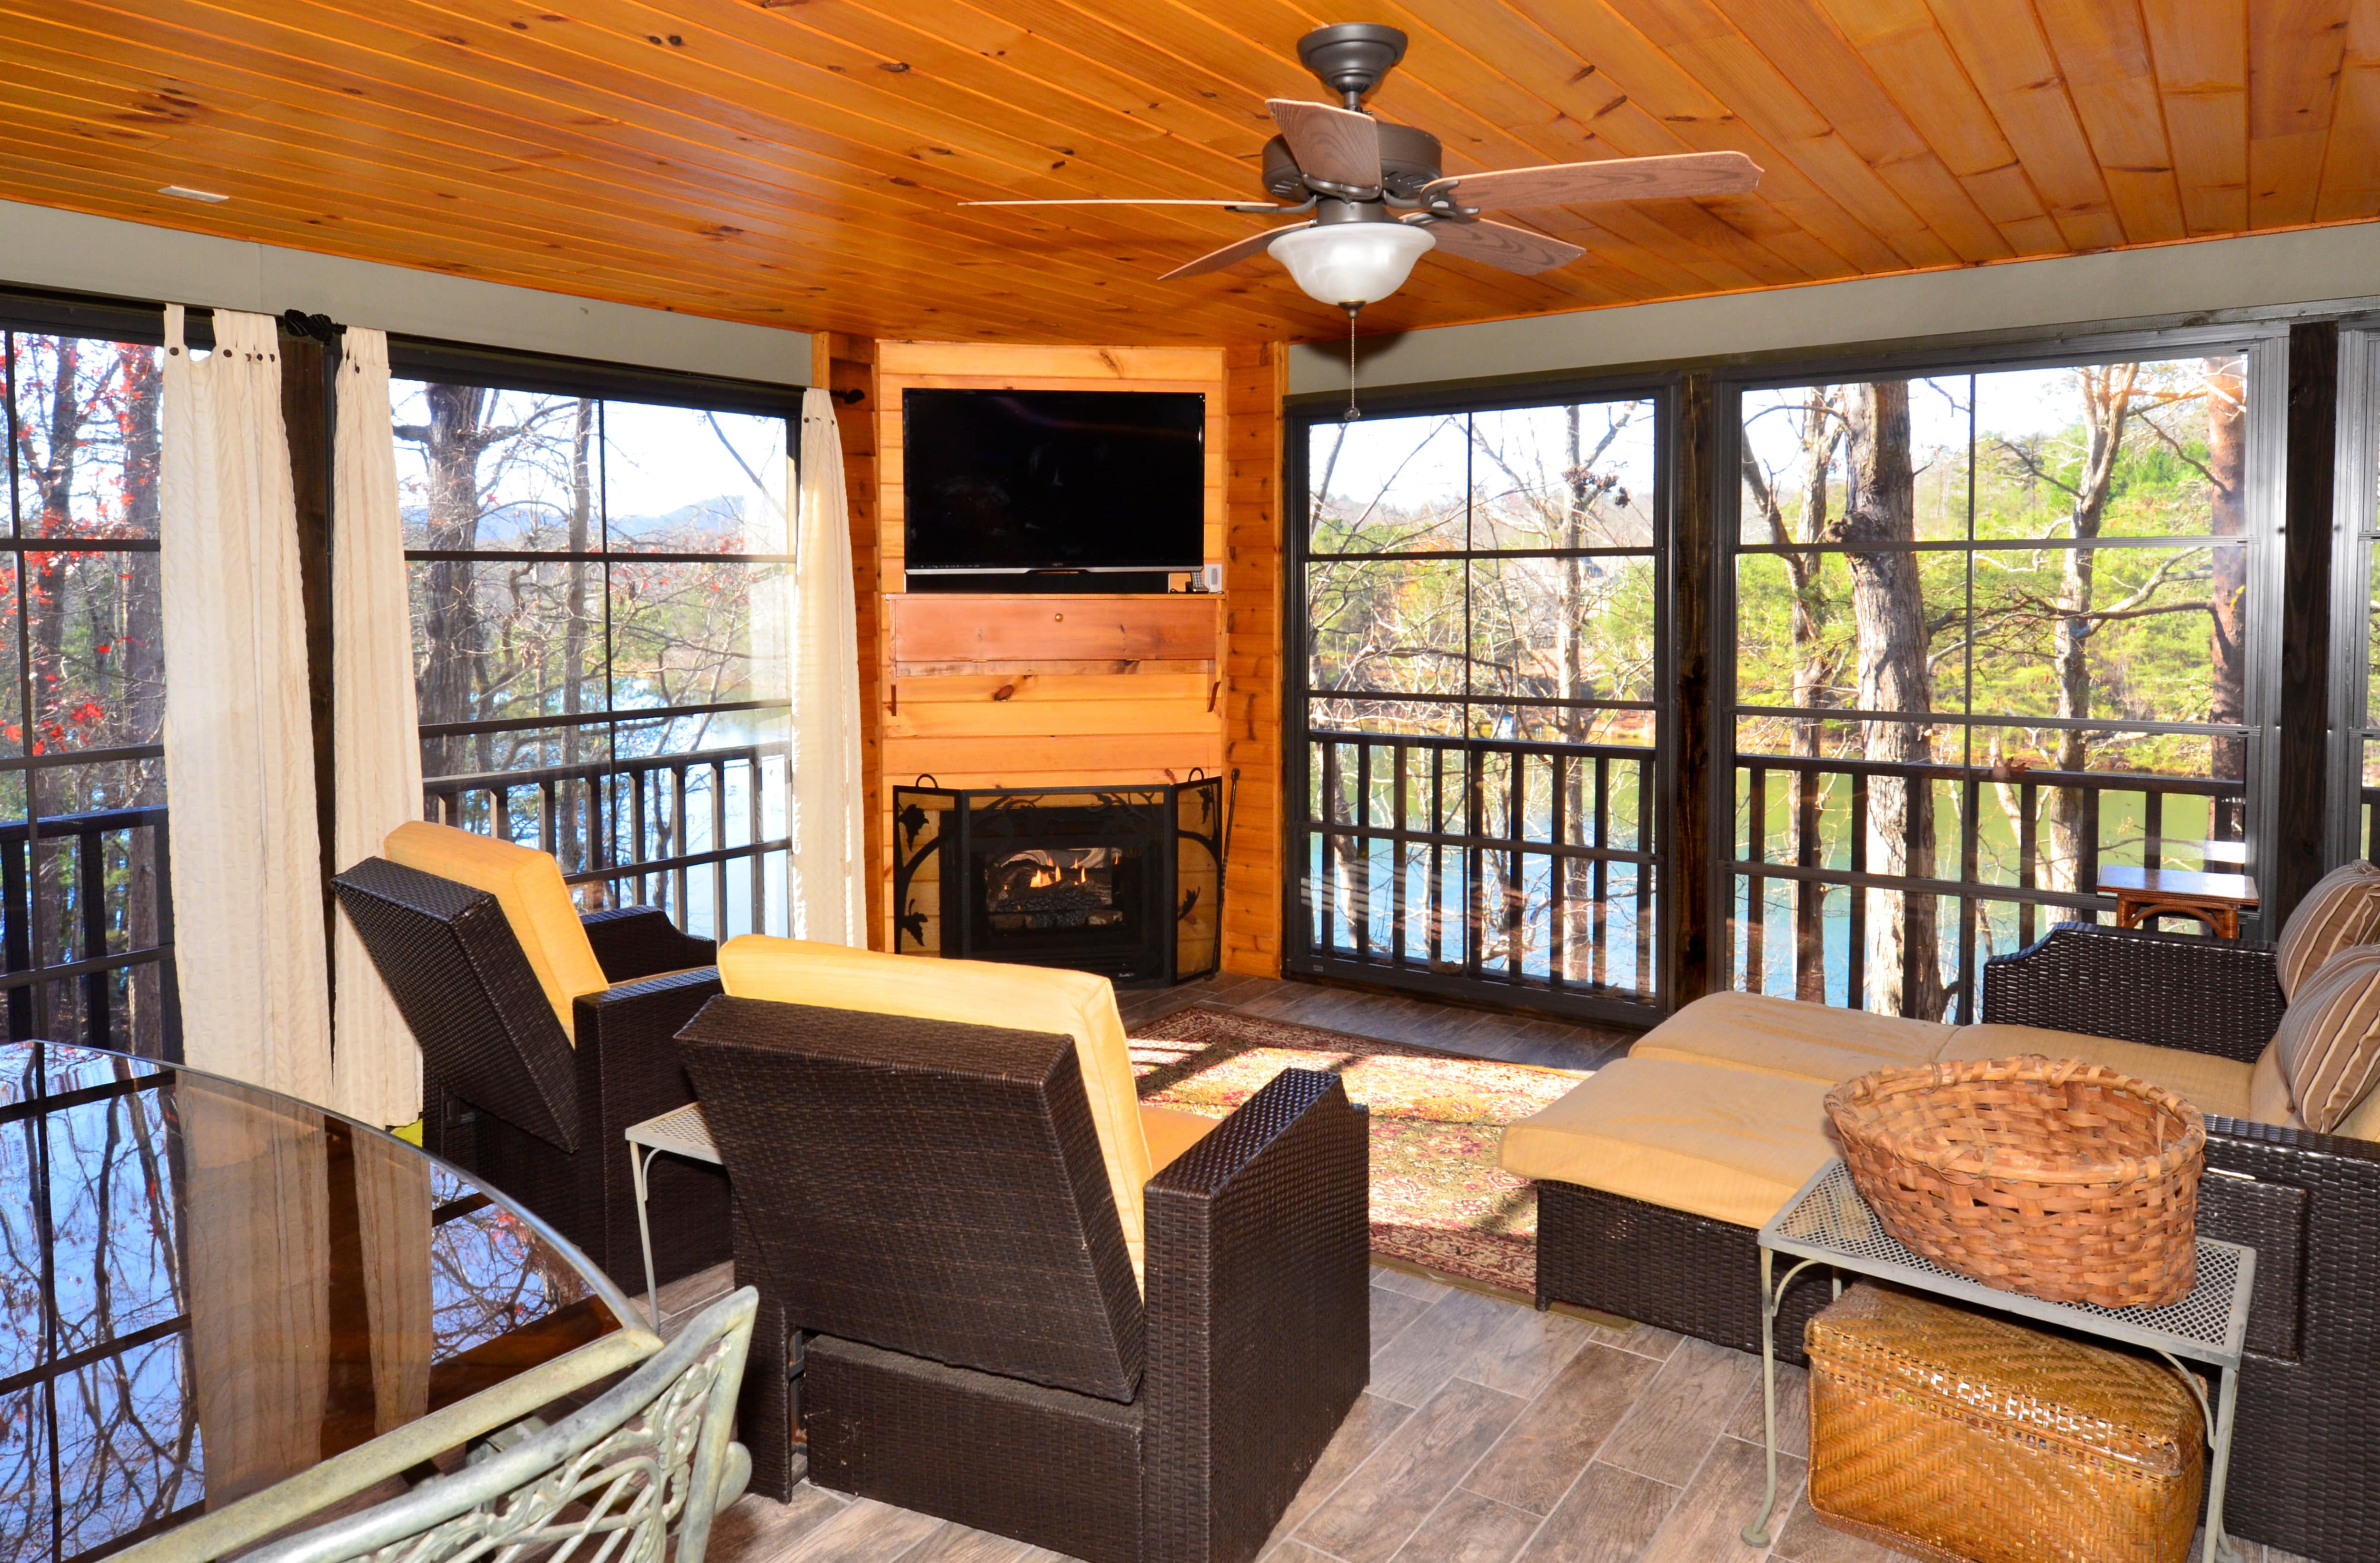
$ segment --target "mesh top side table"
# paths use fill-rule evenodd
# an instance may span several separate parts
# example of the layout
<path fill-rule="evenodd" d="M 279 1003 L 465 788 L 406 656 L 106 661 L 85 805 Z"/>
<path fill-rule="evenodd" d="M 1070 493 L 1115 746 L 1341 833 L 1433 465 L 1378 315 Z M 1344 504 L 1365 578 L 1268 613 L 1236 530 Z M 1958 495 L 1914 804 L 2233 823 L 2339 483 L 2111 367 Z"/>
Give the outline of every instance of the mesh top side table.
<path fill-rule="evenodd" d="M 649 1322 L 657 1329 L 660 1324 L 659 1302 L 647 1212 L 648 1171 L 653 1157 L 666 1152 L 713 1165 L 723 1165 L 698 1103 L 689 1103 L 629 1126 L 623 1133 L 629 1145 L 644 1266 L 648 1282 Z"/>
<path fill-rule="evenodd" d="M 1889 1234 L 1857 1189 L 1844 1162 L 1836 1158 L 1819 1170 L 1759 1232 L 1767 1485 L 1759 1513 L 1742 1534 L 1747 1545 L 1766 1548 L 1778 1490 L 1774 1329 L 1782 1293 L 1803 1271 L 1817 1265 L 1834 1268 L 1839 1295 L 1841 1271 L 1864 1275 L 1912 1290 L 2153 1351 L 2180 1373 L 2204 1417 L 2210 1459 L 2203 1563 L 2226 1556 L 2222 1518 L 2240 1370 L 2255 1272 L 2255 1249 L 2204 1237 L 2197 1239 L 2197 1282 L 2187 1298 L 2164 1307 L 2118 1309 L 2046 1302 L 1957 1276 L 1912 1251 Z M 2218 1370 L 2218 1398 L 2210 1407 L 2196 1375 L 2183 1366 L 2181 1359 L 2205 1363 Z M 1797 1260 L 1779 1280 L 1772 1274 L 1779 1253 Z"/>

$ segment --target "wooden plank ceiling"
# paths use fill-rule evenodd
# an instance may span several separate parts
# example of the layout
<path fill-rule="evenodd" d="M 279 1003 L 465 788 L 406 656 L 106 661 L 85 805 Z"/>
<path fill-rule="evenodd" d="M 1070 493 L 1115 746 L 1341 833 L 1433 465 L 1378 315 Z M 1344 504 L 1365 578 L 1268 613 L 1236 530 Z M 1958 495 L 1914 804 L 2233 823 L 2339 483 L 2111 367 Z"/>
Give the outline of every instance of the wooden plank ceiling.
<path fill-rule="evenodd" d="M 1414 40 L 1374 106 L 1443 139 L 1449 172 L 1691 150 L 1740 149 L 1767 170 L 1756 194 L 1724 199 L 1532 210 L 1509 215 L 1586 248 L 1585 260 L 1531 279 L 1436 257 L 1364 321 L 1379 331 L 2371 218 L 2380 212 L 2380 0 L 1362 0 L 1325 12 L 1309 0 L 0 0 L 0 197 L 731 320 L 891 337 L 1208 344 L 1330 335 L 1342 327 L 1264 258 L 1220 274 L 1160 285 L 1159 273 L 1246 233 L 1254 219 L 1182 206 L 1125 212 L 961 210 L 970 197 L 1256 197 L 1266 96 L 1323 96 L 1293 57 L 1299 34 L 1331 19 L 1388 21 Z M 228 194 L 218 207 L 158 195 L 167 183 Z"/>

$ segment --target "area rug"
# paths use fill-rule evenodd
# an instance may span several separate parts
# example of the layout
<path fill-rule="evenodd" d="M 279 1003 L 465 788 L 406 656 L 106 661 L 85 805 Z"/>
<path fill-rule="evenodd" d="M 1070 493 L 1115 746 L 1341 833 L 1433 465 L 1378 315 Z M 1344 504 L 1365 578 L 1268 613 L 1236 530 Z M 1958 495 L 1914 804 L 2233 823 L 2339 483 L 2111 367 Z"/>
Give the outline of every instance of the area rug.
<path fill-rule="evenodd" d="M 1534 1292 L 1536 1216 L 1534 1185 L 1500 1169 L 1499 1153 L 1504 1126 L 1549 1105 L 1585 1077 L 1580 1072 L 1465 1058 L 1427 1048 L 1207 1009 L 1191 1009 L 1142 1027 L 1130 1043 L 1142 1099 L 1220 1119 L 1287 1067 L 1338 1073 L 1351 1098 L 1370 1108 L 1370 1229 L 1373 1253 L 1461 1279 L 1524 1294 Z"/>

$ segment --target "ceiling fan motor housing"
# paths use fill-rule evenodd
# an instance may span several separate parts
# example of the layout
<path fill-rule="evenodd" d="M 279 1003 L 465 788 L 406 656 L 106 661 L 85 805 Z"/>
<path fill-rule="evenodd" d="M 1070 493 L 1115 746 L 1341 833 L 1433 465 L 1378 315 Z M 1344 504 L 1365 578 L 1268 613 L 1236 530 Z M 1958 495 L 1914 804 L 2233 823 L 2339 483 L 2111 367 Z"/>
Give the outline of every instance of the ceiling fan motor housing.
<path fill-rule="evenodd" d="M 1298 45 L 1300 61 L 1331 91 L 1341 94 L 1347 108 L 1359 108 L 1362 98 L 1375 90 L 1386 72 L 1402 59 L 1409 41 L 1401 30 L 1381 24 L 1344 23 L 1318 29 L 1302 37 Z"/>
<path fill-rule="evenodd" d="M 1415 127 L 1378 122 L 1378 136 L 1385 188 L 1402 200 L 1415 199 L 1424 187 L 1440 177 L 1442 147 L 1437 137 Z M 1277 200 L 1292 202 L 1304 200 L 1307 192 L 1301 171 L 1285 139 L 1276 135 L 1263 147 L 1262 181 L 1266 192 Z"/>

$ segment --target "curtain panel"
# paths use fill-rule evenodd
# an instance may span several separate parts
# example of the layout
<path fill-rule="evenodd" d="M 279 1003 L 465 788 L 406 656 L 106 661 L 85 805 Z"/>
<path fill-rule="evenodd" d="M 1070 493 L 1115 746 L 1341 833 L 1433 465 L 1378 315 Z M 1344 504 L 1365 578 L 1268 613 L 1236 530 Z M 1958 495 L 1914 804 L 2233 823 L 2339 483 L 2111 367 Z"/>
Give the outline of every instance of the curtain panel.
<path fill-rule="evenodd" d="M 866 948 L 864 809 L 856 615 L 843 457 L 832 399 L 825 390 L 812 388 L 804 395 L 799 452 L 800 508 L 795 555 L 790 728 L 791 932 L 797 939 Z"/>
<path fill-rule="evenodd" d="M 166 684 L 164 733 L 177 972 L 188 1063 L 318 1103 L 330 1099 L 332 1069 L 322 875 L 297 533 L 275 321 L 254 313 L 214 311 L 215 350 L 200 360 L 186 346 L 182 307 L 168 306 L 164 384 L 160 568 Z"/>
<path fill-rule="evenodd" d="M 333 733 L 335 779 L 334 866 L 341 870 L 379 853 L 389 831 L 422 814 L 422 785 L 408 599 L 396 479 L 386 336 L 382 331 L 349 327 L 337 376 L 333 504 Z M 331 1107 L 371 1124 L 410 1123 L 422 1111 L 419 1050 L 354 928 L 342 914 L 335 918 L 334 951 L 336 999 Z"/>

